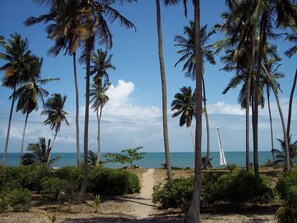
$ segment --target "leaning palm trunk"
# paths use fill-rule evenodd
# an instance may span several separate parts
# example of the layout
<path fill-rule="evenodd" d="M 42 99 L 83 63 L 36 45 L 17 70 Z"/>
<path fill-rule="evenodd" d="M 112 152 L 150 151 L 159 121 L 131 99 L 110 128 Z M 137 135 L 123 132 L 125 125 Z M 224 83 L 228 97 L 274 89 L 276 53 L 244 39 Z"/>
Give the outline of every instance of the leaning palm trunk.
<path fill-rule="evenodd" d="M 158 41 L 159 62 L 160 64 L 161 81 L 162 89 L 162 107 L 163 127 L 163 135 L 164 143 L 165 157 L 166 161 L 167 175 L 168 179 L 172 180 L 171 166 L 170 159 L 169 144 L 168 133 L 167 112 L 167 99 L 166 80 L 164 62 L 163 54 L 162 37 L 161 21 L 160 8 L 160 0 L 156 0 L 157 20 Z"/>
<path fill-rule="evenodd" d="M 56 139 L 57 133 L 58 133 L 56 130 L 55 135 L 53 141 L 53 143 L 51 147 L 49 149 L 49 153 L 47 159 L 46 168 L 48 168 L 50 164 L 51 157 L 52 151 L 54 147 Z"/>
<path fill-rule="evenodd" d="M 80 193 L 81 196 L 84 201 L 86 194 L 87 183 L 88 173 L 88 140 L 89 120 L 89 98 L 90 76 L 90 64 L 91 50 L 87 53 L 86 58 L 86 93 L 85 112 L 85 117 L 84 136 L 84 170 L 82 187 Z M 87 47 L 90 49 L 91 49 L 91 47 Z"/>
<path fill-rule="evenodd" d="M 203 96 L 204 113 L 205 114 L 206 130 L 207 146 L 207 150 L 205 163 L 204 167 L 205 171 L 207 169 L 210 155 L 210 141 L 209 126 L 209 122 L 207 108 L 206 102 L 207 98 L 206 100 L 206 96 L 205 83 L 204 78 L 202 75 L 202 80 Z"/>
<path fill-rule="evenodd" d="M 269 114 L 270 126 L 271 142 L 271 147 L 272 157 L 272 161 L 273 163 L 275 158 L 274 155 L 274 140 L 273 142 L 274 136 L 273 131 L 272 116 L 271 110 L 270 99 L 270 93 L 268 92 L 267 96 L 268 108 Z"/>
<path fill-rule="evenodd" d="M 27 126 L 28 116 L 29 116 L 29 112 L 27 112 L 26 115 L 24 127 L 22 137 L 21 149 L 20 160 L 20 165 L 22 165 L 23 158 L 24 144 L 25 134 Z"/>
<path fill-rule="evenodd" d="M 98 165 L 100 165 L 101 153 L 101 141 L 100 143 L 101 139 L 100 141 L 101 137 L 100 136 L 101 132 L 100 134 L 101 128 L 101 120 L 102 112 L 102 108 L 100 105 L 100 114 L 99 116 L 99 112 L 98 108 L 96 113 L 97 119 L 98 128 L 97 133 L 97 137 L 98 149 L 96 161 L 96 165 L 100 166 Z"/>
<path fill-rule="evenodd" d="M 76 106 L 76 140 L 77 158 L 77 166 L 81 165 L 80 164 L 80 148 L 79 131 L 79 97 L 78 84 L 77 77 L 76 60 L 76 54 L 74 51 L 73 56 L 73 60 L 74 76 L 75 88 Z"/>
<path fill-rule="evenodd" d="M 201 46 L 200 25 L 200 0 L 194 0 L 194 8 L 195 22 L 194 26 L 195 32 L 195 52 L 197 64 L 196 71 L 196 121 L 195 144 L 195 173 L 194 186 L 191 203 L 184 220 L 185 223 L 200 223 L 200 205 L 201 183 L 201 164 L 202 160 L 201 153 L 202 126 L 202 68 L 201 70 L 202 64 Z"/>
<path fill-rule="evenodd" d="M 281 120 L 282 127 L 283 131 L 283 135 L 285 144 L 286 152 L 286 170 L 291 170 L 290 159 L 289 142 L 287 136 L 286 130 L 285 123 L 281 107 L 278 96 L 278 94 L 275 88 L 273 87 L 272 86 L 273 93 L 274 93 L 278 108 Z M 272 82 L 268 72 L 264 65 L 262 63 L 262 66 L 268 79 L 271 84 Z"/>
<path fill-rule="evenodd" d="M 289 102 L 288 116 L 287 127 L 287 138 L 291 137 L 290 136 L 291 121 L 292 111 L 292 106 L 294 93 L 296 85 L 297 79 L 297 70 L 296 68 L 295 75 L 292 88 L 291 90 Z"/>
<path fill-rule="evenodd" d="M 8 149 L 8 146 L 10 134 L 11 124 L 13 111 L 15 99 L 14 93 L 16 88 L 16 86 L 14 86 L 12 97 L 12 101 L 10 111 L 8 125 L 6 140 L 5 144 L 5 148 L 3 156 L 3 165 L 5 166 Z"/>

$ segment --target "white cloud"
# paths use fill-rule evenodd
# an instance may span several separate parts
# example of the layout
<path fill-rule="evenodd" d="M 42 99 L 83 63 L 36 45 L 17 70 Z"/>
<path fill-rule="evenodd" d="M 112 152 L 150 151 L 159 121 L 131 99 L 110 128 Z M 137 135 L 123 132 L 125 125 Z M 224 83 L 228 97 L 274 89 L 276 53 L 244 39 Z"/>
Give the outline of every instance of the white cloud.
<path fill-rule="evenodd" d="M 218 102 L 214 104 L 207 105 L 207 109 L 209 114 L 219 114 L 236 115 L 245 115 L 245 110 L 241 109 L 239 104 L 227 104 L 223 101 L 224 102 Z"/>
<path fill-rule="evenodd" d="M 131 82 L 126 82 L 123 80 L 118 80 L 118 85 L 111 85 L 107 92 L 106 93 L 110 100 L 108 102 L 114 105 L 121 105 L 125 104 L 129 101 L 129 97 L 130 95 L 134 90 L 134 84 Z"/>

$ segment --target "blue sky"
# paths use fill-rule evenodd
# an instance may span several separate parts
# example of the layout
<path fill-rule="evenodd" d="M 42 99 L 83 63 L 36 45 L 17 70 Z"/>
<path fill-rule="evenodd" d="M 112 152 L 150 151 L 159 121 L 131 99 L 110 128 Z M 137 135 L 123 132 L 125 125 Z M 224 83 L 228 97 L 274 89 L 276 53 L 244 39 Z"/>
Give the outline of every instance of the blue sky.
<path fill-rule="evenodd" d="M 163 151 L 161 105 L 161 90 L 157 44 L 155 1 L 149 0 L 139 0 L 138 4 L 125 4 L 121 6 L 115 6 L 124 16 L 132 21 L 136 27 L 136 31 L 124 29 L 116 22 L 110 26 L 113 34 L 112 62 L 117 69 L 109 72 L 112 85 L 108 93 L 110 100 L 103 111 L 102 132 L 102 152 L 116 152 L 127 148 L 143 146 L 146 152 Z M 49 84 L 45 87 L 50 93 L 60 93 L 68 96 L 65 109 L 70 113 L 68 117 L 71 126 L 62 126 L 61 131 L 58 135 L 55 150 L 65 152 L 75 152 L 75 97 L 71 57 L 61 55 L 55 58 L 47 56 L 47 51 L 53 44 L 47 37 L 44 24 L 27 27 L 23 25 L 24 20 L 30 16 L 37 16 L 47 12 L 47 8 L 39 6 L 30 0 L 12 0 L 8 1 L 0 0 L 0 34 L 6 38 L 11 34 L 16 32 L 29 40 L 29 49 L 38 56 L 44 58 L 42 73 L 42 77 L 59 77 L 60 81 Z M 211 151 L 218 151 L 218 147 L 216 135 L 216 126 L 220 127 L 223 146 L 226 151 L 245 151 L 245 113 L 237 103 L 238 90 L 232 90 L 226 96 L 221 93 L 235 73 L 220 72 L 222 65 L 217 56 L 217 65 L 205 64 L 205 76 L 211 133 Z M 186 19 L 183 13 L 183 5 L 171 7 L 161 7 L 162 19 L 164 53 L 168 93 L 168 110 L 175 94 L 184 86 L 194 86 L 194 82 L 185 78 L 180 66 L 174 67 L 179 58 L 173 39 L 175 35 L 183 35 L 183 26 L 188 25 L 189 19 L 193 18 L 191 12 Z M 296 56 L 289 60 L 283 55 L 283 51 L 290 47 L 289 43 L 279 40 L 279 53 L 283 58 L 280 70 L 287 76 L 280 82 L 283 93 L 279 93 L 284 112 L 287 118 L 288 99 L 296 66 Z M 170 110 L 168 114 L 170 147 L 172 151 L 193 151 L 190 130 L 185 127 L 178 127 L 178 119 L 172 119 Z M 39 137 L 53 137 L 54 133 L 49 130 L 49 126 L 43 126 L 44 117 L 40 116 L 41 109 L 30 114 L 25 143 L 37 142 Z M 201 25 L 208 24 L 209 29 L 215 24 L 221 22 L 220 15 L 225 9 L 224 1 L 211 0 L 213 1 L 201 1 Z M 11 91 L 0 86 L 0 154 L 4 148 L 10 104 L 9 96 Z M 259 124 L 259 150 L 270 150 L 269 121 L 267 107 L 260 111 Z M 22 114 L 14 113 L 9 148 L 9 152 L 18 152 L 20 147 L 24 118 Z M 79 64 L 78 69 L 80 94 L 81 146 L 83 141 L 84 95 L 85 90 L 84 71 L 84 65 Z M 89 148 L 96 151 L 96 117 L 92 111 L 90 120 Z M 280 121 L 275 101 L 272 96 L 272 104 L 275 138 L 282 138 Z M 296 141 L 297 120 L 296 99 L 294 103 L 292 130 L 293 138 Z M 203 151 L 205 151 L 205 131 L 203 131 Z M 217 40 L 222 37 L 216 34 L 211 41 Z M 193 8 L 189 6 L 189 13 Z"/>

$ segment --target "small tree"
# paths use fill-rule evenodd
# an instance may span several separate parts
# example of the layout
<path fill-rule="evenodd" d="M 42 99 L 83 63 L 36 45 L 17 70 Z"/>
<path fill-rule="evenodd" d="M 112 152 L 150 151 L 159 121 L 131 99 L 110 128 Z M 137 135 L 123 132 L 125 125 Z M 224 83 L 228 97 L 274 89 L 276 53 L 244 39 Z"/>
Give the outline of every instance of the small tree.
<path fill-rule="evenodd" d="M 121 153 L 109 153 L 105 154 L 106 160 L 106 162 L 121 163 L 121 164 L 125 163 L 129 163 L 130 164 L 130 168 L 132 168 L 134 167 L 133 162 L 144 158 L 145 152 L 139 152 L 137 151 L 143 148 L 141 145 L 141 147 L 126 149 L 127 150 L 122 150 Z"/>

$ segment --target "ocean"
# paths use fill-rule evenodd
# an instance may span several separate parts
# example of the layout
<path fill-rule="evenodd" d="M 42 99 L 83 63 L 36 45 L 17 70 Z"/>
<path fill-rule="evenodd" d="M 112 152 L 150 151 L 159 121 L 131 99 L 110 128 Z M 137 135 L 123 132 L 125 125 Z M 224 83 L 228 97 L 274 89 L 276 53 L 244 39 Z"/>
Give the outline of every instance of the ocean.
<path fill-rule="evenodd" d="M 135 162 L 135 164 L 143 168 L 161 168 L 165 161 L 165 154 L 161 152 L 150 152 L 145 154 L 144 159 Z M 171 164 L 172 167 L 178 167 L 182 168 L 194 166 L 194 152 L 170 152 Z M 53 164 L 54 167 L 75 166 L 76 164 L 76 153 L 53 153 L 52 157 L 60 156 L 62 158 Z M 227 164 L 235 164 L 239 167 L 245 167 L 245 152 L 225 152 L 225 156 Z M 19 165 L 20 153 L 8 153 L 6 163 L 7 166 L 15 166 Z M 265 165 L 266 161 L 272 159 L 270 151 L 259 151 L 259 165 Z M 210 152 L 210 158 L 212 158 L 211 162 L 214 168 L 219 168 L 219 152 Z M 104 166 L 112 168 L 117 168 L 129 165 L 128 163 L 120 164 L 108 163 Z M 3 159 L 3 153 L 0 153 L 0 164 Z M 253 154 L 251 151 L 250 156 L 251 162 L 253 162 Z M 104 154 L 103 152 L 102 156 L 103 162 L 105 159 Z M 205 157 L 205 152 L 201 154 Z M 81 155 L 82 160 L 84 155 Z"/>

